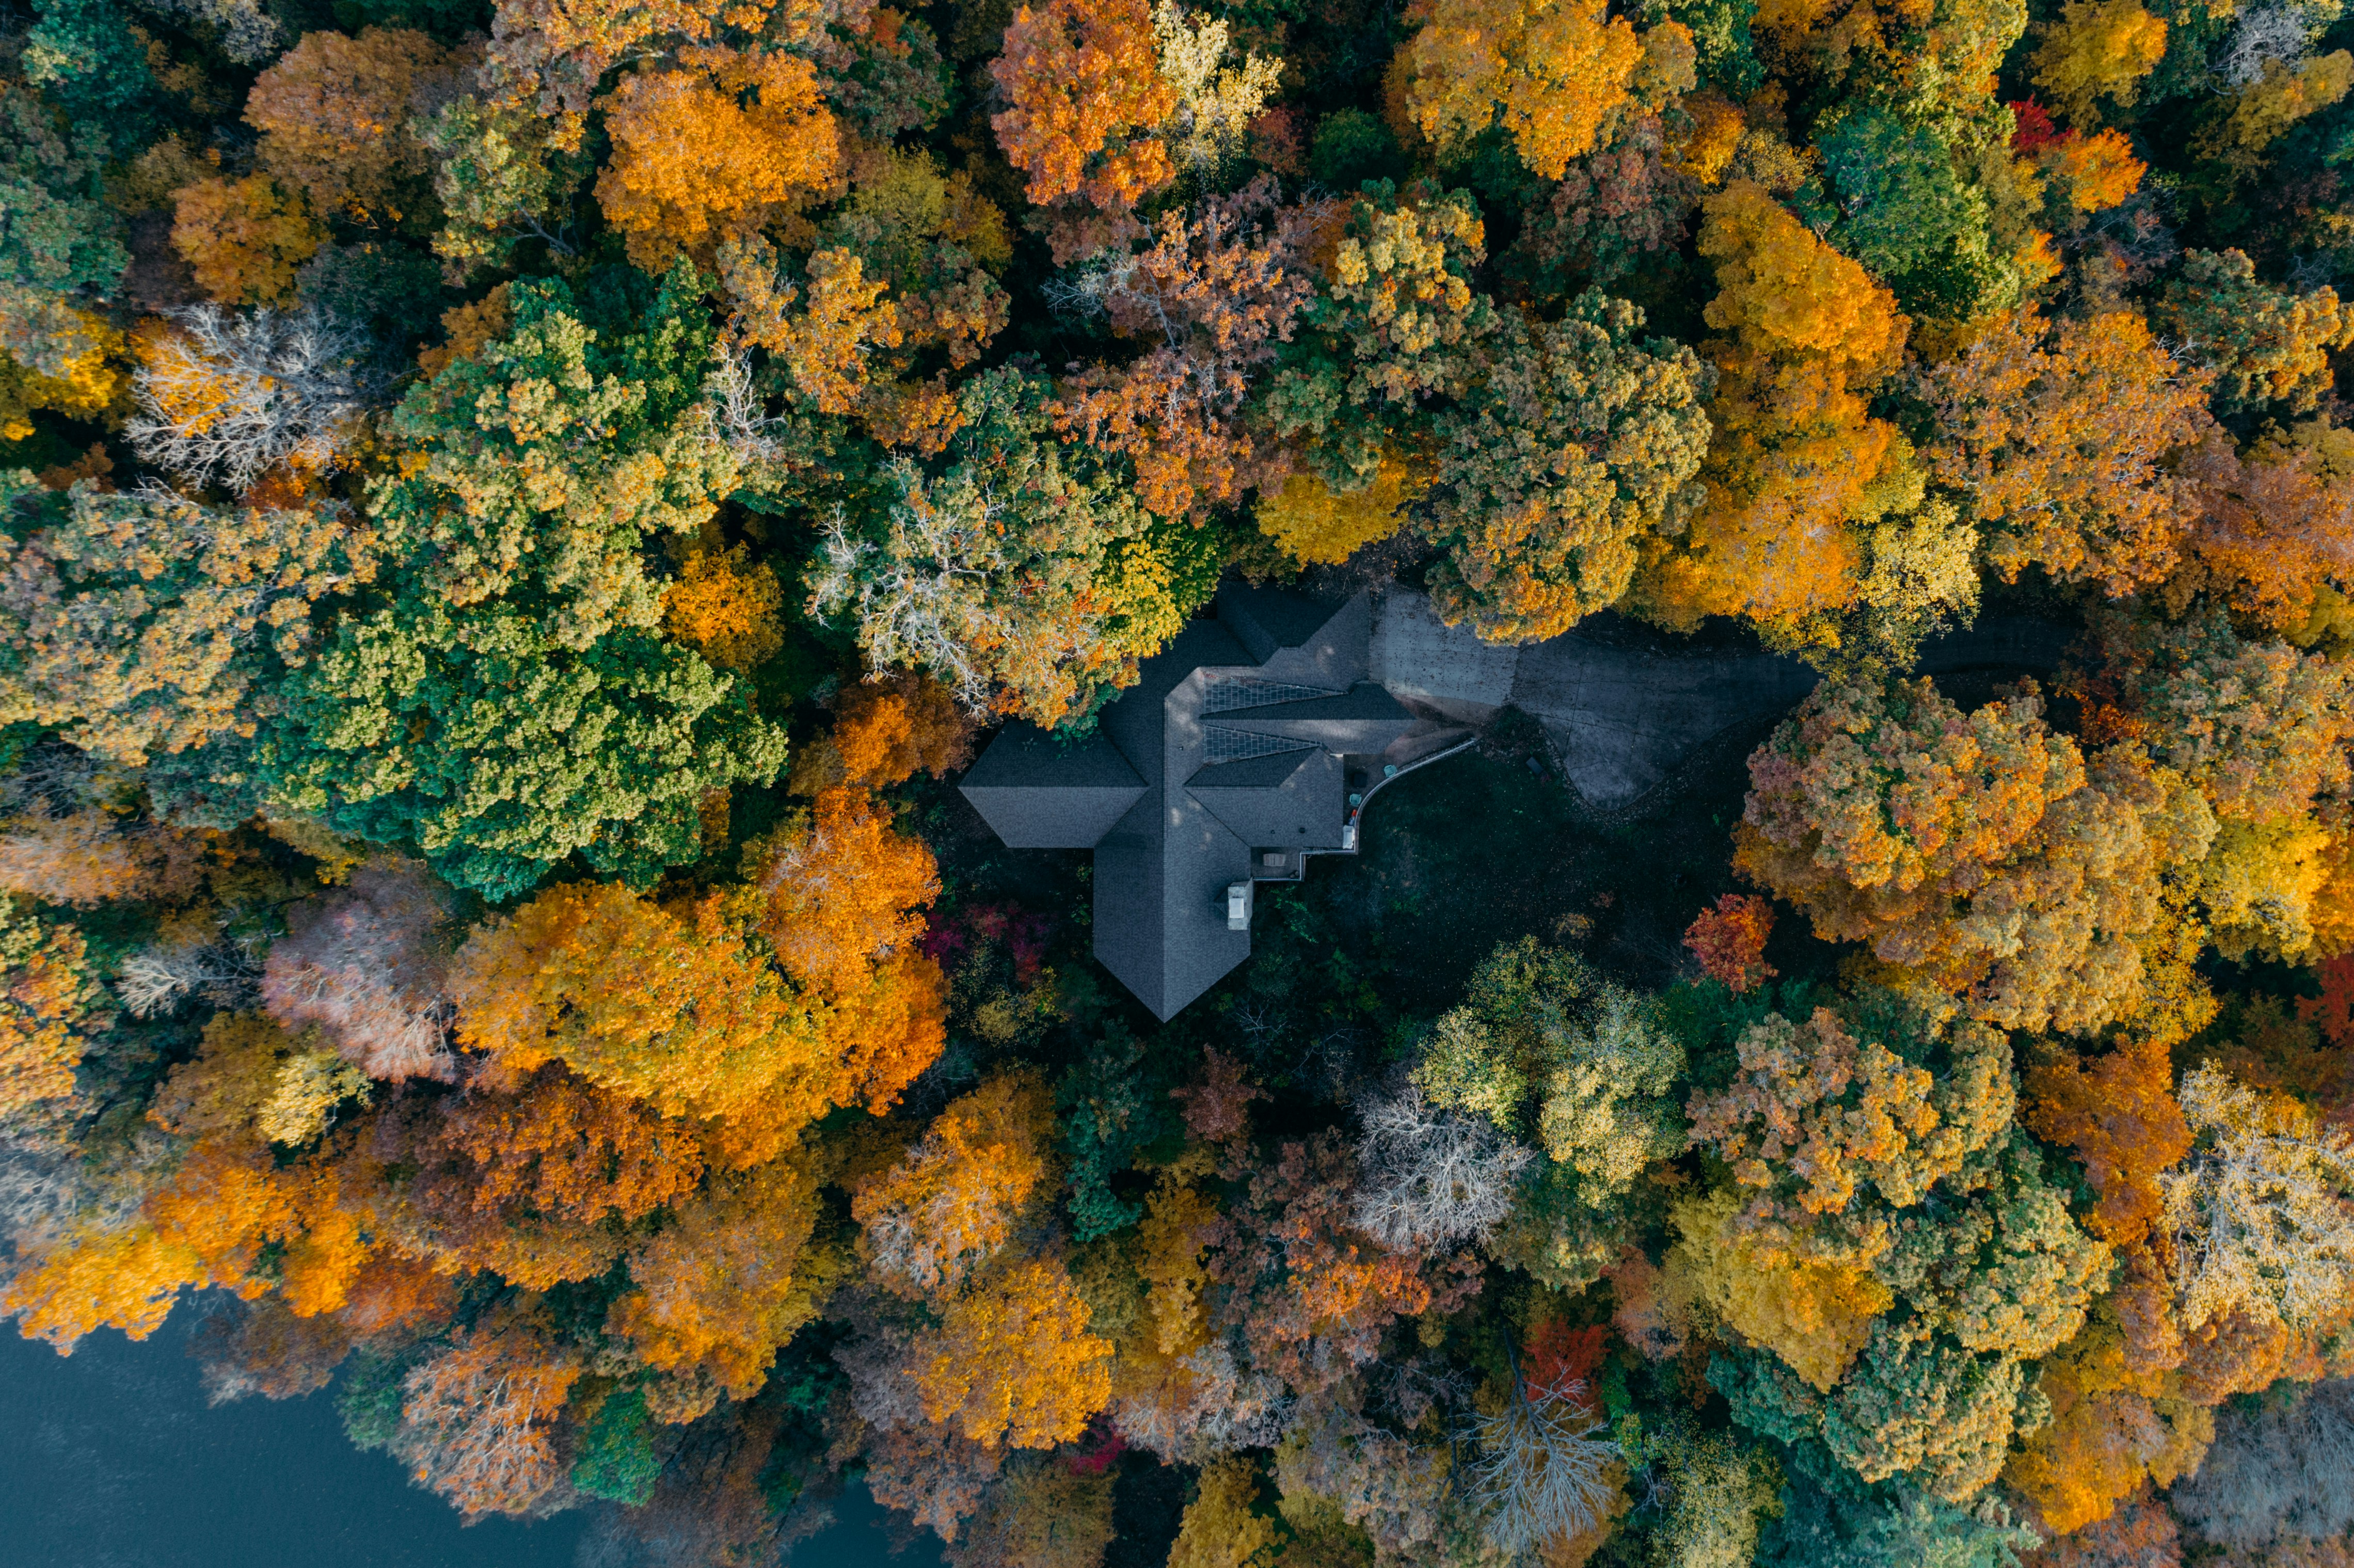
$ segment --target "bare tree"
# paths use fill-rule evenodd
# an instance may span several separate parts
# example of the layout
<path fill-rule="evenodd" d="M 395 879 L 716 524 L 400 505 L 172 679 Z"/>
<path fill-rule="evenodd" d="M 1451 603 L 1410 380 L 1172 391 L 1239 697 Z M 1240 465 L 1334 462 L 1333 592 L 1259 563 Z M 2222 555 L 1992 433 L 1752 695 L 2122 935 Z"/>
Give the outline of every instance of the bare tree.
<path fill-rule="evenodd" d="M 2354 1136 L 2318 1124 L 2306 1111 L 2260 1097 L 2208 1063 L 2185 1075 L 2178 1093 L 2185 1118 L 2200 1141 L 2193 1155 L 2158 1178 L 2179 1261 L 2177 1271 L 2185 1327 L 2196 1328 L 2239 1307 L 2260 1319 L 2274 1316 L 2295 1329 L 2316 1321 L 2342 1304 L 2354 1283 Z"/>
<path fill-rule="evenodd" d="M 291 461 L 321 467 L 332 459 L 386 379 L 368 364 L 370 345 L 365 334 L 312 306 L 286 314 L 264 306 L 247 317 L 206 303 L 170 313 L 179 330 L 164 337 L 134 376 L 138 408 L 125 429 L 140 457 L 193 482 L 243 490 L 270 469 Z"/>
<path fill-rule="evenodd" d="M 1023 630 L 994 603 L 994 586 L 1013 577 L 1015 564 L 1006 547 L 1004 510 L 984 489 L 956 487 L 942 496 L 914 464 L 902 458 L 887 467 L 906 499 L 891 509 L 890 536 L 886 545 L 852 537 L 840 508 L 826 527 L 822 555 L 811 577 L 812 609 L 821 616 L 852 611 L 872 668 L 915 667 L 930 670 L 976 715 L 988 712 L 993 673 L 987 651 L 1009 647 Z"/>
<path fill-rule="evenodd" d="M 705 394 L 715 433 L 743 468 L 784 461 L 787 448 L 778 434 L 789 422 L 769 416 L 756 387 L 750 366 L 750 347 L 741 343 L 723 342 L 719 351 L 719 363 L 705 382 Z"/>
<path fill-rule="evenodd" d="M 1473 1413 L 1471 1426 L 1482 1454 L 1469 1467 L 1470 1490 L 1485 1516 L 1484 1530 L 1490 1542 L 1506 1552 L 1526 1552 L 1590 1529 L 1609 1504 L 1614 1492 L 1604 1473 L 1621 1452 L 1616 1443 L 1594 1437 L 1604 1423 L 1584 1406 L 1584 1385 L 1576 1381 L 1532 1392 L 1514 1364 L 1511 1398 L 1498 1414 Z"/>
<path fill-rule="evenodd" d="M 1365 1416 L 1357 1403 L 1361 1392 L 1344 1384 L 1295 1414 L 1293 1426 L 1274 1457 L 1277 1486 L 1285 1497 L 1305 1492 L 1331 1501 L 1345 1522 L 1363 1531 L 1372 1541 L 1375 1563 L 1439 1561 L 1440 1544 L 1456 1520 L 1447 1446 L 1396 1434 Z"/>
<path fill-rule="evenodd" d="M 1237 999 L 1227 1014 L 1227 1022 L 1242 1037 L 1246 1050 L 1254 1056 L 1262 1055 L 1270 1044 L 1279 1039 L 1288 1026 L 1288 1021 L 1280 1012 L 1263 1001 L 1253 999 Z"/>
<path fill-rule="evenodd" d="M 1271 1446 L 1282 1437 L 1292 1418 L 1297 1402 L 1279 1377 L 1249 1365 L 1246 1351 L 1239 1351 L 1239 1335 L 1232 1330 L 1194 1349 L 1160 1378 L 1119 1390 L 1110 1404 L 1113 1427 L 1127 1443 L 1156 1452 L 1165 1462 L 1199 1462 L 1239 1449 Z"/>
<path fill-rule="evenodd" d="M 347 1058 L 376 1078 L 396 1082 L 414 1075 L 449 1079 L 455 1068 L 446 1038 L 452 1010 L 446 990 L 447 951 L 440 930 L 449 915 L 440 890 L 419 865 L 387 858 L 359 869 L 348 887 L 289 913 L 293 930 L 271 948 L 260 987 L 265 1011 L 289 1030 L 313 1024 L 323 1027 Z"/>
<path fill-rule="evenodd" d="M 2264 78 L 2265 65 L 2275 61 L 2292 66 L 2303 57 L 2316 30 L 2312 15 L 2304 5 L 2291 4 L 2259 6 L 2242 11 L 2229 43 L 2214 61 L 2218 73 L 2231 88 L 2246 88 Z"/>
<path fill-rule="evenodd" d="M 1484 1238 L 1509 1216 L 1518 1179 L 1533 1157 L 1529 1150 L 1505 1138 L 1489 1118 L 1434 1107 L 1410 1084 L 1370 1100 L 1360 1108 L 1363 1132 L 1357 1150 L 1361 1173 L 1352 1218 L 1359 1228 L 1393 1251 L 1427 1250 Z"/>
<path fill-rule="evenodd" d="M 201 944 L 153 944 L 127 957 L 117 969 L 113 989 L 132 1015 L 146 1020 L 171 1012 L 190 997 L 200 995 L 217 1007 L 234 1008 L 249 1004 L 256 996 L 261 970 L 249 951 L 237 943 L 217 939 Z"/>
<path fill-rule="evenodd" d="M 2195 1477 L 2178 1485 L 2172 1493 L 2176 1512 L 2199 1533 L 2218 1545 L 2250 1548 L 2340 1536 L 2354 1527 L 2354 1382 L 2342 1380 L 2318 1383 L 2293 1405 L 2248 1413 L 2230 1408 L 2218 1412 L 2216 1441 Z"/>

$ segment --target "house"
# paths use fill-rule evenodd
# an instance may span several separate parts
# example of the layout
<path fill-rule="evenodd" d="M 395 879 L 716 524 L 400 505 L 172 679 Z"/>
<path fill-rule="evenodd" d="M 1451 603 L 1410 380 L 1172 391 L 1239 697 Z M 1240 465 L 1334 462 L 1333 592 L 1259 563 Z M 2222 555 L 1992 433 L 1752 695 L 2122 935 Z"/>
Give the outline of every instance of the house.
<path fill-rule="evenodd" d="M 1469 731 L 1413 714 L 1371 676 L 1372 604 L 1363 593 L 1337 603 L 1229 583 L 1219 589 L 1214 616 L 1197 618 L 1141 669 L 1140 681 L 1103 709 L 1097 730 L 1077 740 L 1018 723 L 999 735 L 963 778 L 961 791 L 1009 848 L 1093 849 L 1096 957 L 1164 1022 L 1248 957 L 1253 888 L 1257 882 L 1299 880 L 1309 854 L 1354 852 L 1359 811 L 1378 783 L 1469 738 Z"/>

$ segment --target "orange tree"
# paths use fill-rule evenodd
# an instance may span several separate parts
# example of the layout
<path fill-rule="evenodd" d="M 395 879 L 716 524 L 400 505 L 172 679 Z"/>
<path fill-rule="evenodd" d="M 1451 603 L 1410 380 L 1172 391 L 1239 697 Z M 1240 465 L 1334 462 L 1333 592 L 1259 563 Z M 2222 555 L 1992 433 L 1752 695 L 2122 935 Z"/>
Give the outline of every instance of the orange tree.
<path fill-rule="evenodd" d="M 1865 943 L 1873 954 L 1960 998 L 1971 1014 L 2011 1028 L 2088 1030 L 2136 1012 L 2147 990 L 2139 939 L 2162 921 L 2160 876 L 2168 867 L 2203 853 L 2213 819 L 2186 804 L 2182 776 L 2121 751 L 2088 761 L 2072 739 L 2049 728 L 2033 692 L 1965 714 L 1923 681 L 1822 687 L 1751 758 L 1752 788 L 1736 836 L 1735 866 L 1808 914 L 1822 938 Z"/>
<path fill-rule="evenodd" d="M 1857 525 L 1879 519 L 1895 501 L 1903 460 L 1893 426 L 1870 415 L 1864 397 L 1898 366 L 1908 327 L 1889 291 L 1821 239 L 1754 181 L 1734 180 L 1706 201 L 1700 252 L 1715 264 L 1718 289 L 1705 319 L 1723 334 L 1707 346 L 1720 380 L 1707 414 L 1713 431 L 1700 478 L 1706 496 L 1680 541 L 1657 543 L 1638 604 L 1670 625 L 1689 626 L 1706 614 L 1731 614 L 1792 632 L 1808 616 L 1840 609 L 1855 599 L 1865 560 Z"/>

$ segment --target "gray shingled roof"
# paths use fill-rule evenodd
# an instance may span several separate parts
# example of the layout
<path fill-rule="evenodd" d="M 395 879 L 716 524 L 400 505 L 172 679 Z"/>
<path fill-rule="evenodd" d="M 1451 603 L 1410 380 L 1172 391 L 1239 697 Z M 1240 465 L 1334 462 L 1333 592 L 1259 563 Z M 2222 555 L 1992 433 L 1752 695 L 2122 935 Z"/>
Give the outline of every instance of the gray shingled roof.
<path fill-rule="evenodd" d="M 1418 722 L 1382 687 L 1369 683 L 1372 610 L 1364 594 L 1338 603 L 1229 583 L 1219 591 L 1214 617 L 1193 620 L 1140 669 L 1139 682 L 1104 709 L 1093 736 L 1075 744 L 1020 724 L 1000 735 L 961 781 L 964 794 L 1010 847 L 1092 847 L 1095 851 L 1093 927 L 1096 957 L 1161 1019 L 1169 1018 L 1249 956 L 1249 932 L 1227 929 L 1224 889 L 1254 874 L 1291 875 L 1302 849 L 1338 851 L 1348 815 L 1345 756 L 1374 755 Z M 1267 852 L 1282 852 L 1284 870 L 1266 868 Z"/>
<path fill-rule="evenodd" d="M 1146 794 L 1145 780 L 1100 731 L 1079 740 L 1067 740 L 1024 722 L 1009 726 L 965 775 L 960 789 L 1000 838 L 1012 848 L 1091 848 Z"/>

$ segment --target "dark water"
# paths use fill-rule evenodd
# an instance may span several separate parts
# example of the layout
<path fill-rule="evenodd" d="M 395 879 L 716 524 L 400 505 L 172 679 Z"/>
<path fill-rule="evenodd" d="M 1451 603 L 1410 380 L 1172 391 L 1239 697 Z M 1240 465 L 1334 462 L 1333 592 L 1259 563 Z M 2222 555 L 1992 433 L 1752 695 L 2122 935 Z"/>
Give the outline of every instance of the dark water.
<path fill-rule="evenodd" d="M 92 1335 L 68 1359 L 0 1324 L 0 1564 L 7 1568 L 570 1568 L 589 1519 L 578 1511 L 527 1524 L 494 1519 L 469 1528 L 434 1496 L 413 1488 L 396 1461 L 347 1445 L 327 1392 L 288 1402 L 247 1401 L 209 1408 L 177 1319 L 149 1341 L 134 1345 L 111 1330 Z M 878 1509 L 860 1490 L 835 1505 L 842 1522 L 795 1549 L 793 1568 L 930 1568 L 929 1552 L 890 1558 Z"/>

